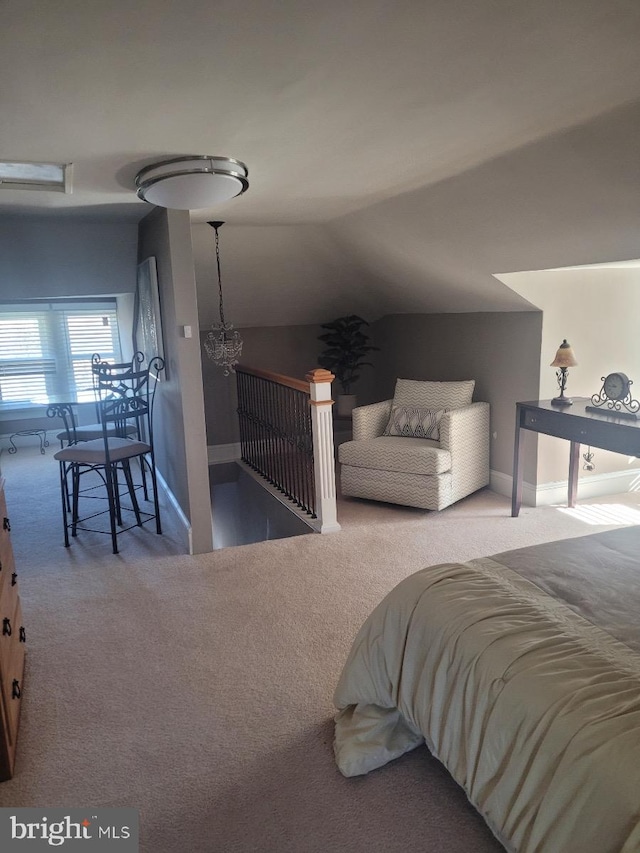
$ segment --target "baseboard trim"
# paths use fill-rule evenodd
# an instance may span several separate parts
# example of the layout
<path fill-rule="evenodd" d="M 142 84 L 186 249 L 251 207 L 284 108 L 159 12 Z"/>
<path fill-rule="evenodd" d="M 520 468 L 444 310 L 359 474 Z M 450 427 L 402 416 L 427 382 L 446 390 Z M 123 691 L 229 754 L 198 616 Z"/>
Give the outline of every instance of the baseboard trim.
<path fill-rule="evenodd" d="M 190 522 L 176 498 L 159 471 L 156 469 L 157 482 L 166 499 L 165 505 L 163 509 L 171 514 L 182 539 L 186 553 L 193 556 L 193 544 L 192 527 Z"/>
<path fill-rule="evenodd" d="M 208 453 L 208 459 L 209 465 L 235 461 L 240 459 L 241 455 L 241 446 L 239 441 L 234 443 L 224 444 L 209 445 L 207 449 Z"/>
<path fill-rule="evenodd" d="M 640 468 L 625 471 L 611 472 L 579 477 L 578 482 L 578 499 L 584 500 L 602 496 L 640 490 Z M 522 504 L 530 506 L 544 506 L 567 503 L 568 481 L 553 481 L 536 486 L 527 482 L 523 482 L 522 491 Z M 513 480 L 511 476 L 497 471 L 492 470 L 490 476 L 490 488 L 499 494 L 511 497 Z"/>

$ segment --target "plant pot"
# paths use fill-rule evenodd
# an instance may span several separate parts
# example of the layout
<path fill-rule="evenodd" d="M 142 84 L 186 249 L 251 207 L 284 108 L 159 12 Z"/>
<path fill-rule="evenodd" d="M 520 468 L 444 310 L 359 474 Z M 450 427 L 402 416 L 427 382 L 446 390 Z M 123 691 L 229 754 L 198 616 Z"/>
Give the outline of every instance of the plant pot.
<path fill-rule="evenodd" d="M 356 395 L 349 395 L 341 394 L 337 396 L 337 406 L 336 411 L 338 416 L 343 417 L 351 417 L 352 411 L 357 403 Z"/>

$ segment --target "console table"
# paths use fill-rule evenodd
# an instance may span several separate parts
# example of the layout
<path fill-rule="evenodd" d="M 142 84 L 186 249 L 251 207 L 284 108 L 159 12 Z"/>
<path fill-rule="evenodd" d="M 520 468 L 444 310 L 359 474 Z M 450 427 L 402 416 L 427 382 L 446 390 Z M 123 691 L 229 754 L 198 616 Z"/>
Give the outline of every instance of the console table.
<path fill-rule="evenodd" d="M 550 400 L 518 402 L 516 408 L 512 503 L 512 516 L 517 517 L 520 511 L 522 492 L 522 450 L 521 433 L 523 429 L 568 440 L 570 444 L 568 488 L 568 506 L 573 507 L 576 501 L 581 443 L 587 445 L 632 456 L 640 456 L 640 420 L 632 420 L 601 412 L 586 411 L 586 406 L 592 402 L 589 398 L 574 398 L 573 405 L 561 407 L 553 405 Z"/>

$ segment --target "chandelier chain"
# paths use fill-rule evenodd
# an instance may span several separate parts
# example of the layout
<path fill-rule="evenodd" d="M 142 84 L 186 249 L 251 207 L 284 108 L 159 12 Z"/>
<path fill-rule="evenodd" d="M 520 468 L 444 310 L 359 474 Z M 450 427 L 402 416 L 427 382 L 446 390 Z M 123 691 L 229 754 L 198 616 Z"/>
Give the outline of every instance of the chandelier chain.
<path fill-rule="evenodd" d="M 234 329 L 233 325 L 226 322 L 224 312 L 218 228 L 224 222 L 208 222 L 215 230 L 215 245 L 219 295 L 219 322 L 213 324 L 204 341 L 204 348 L 209 358 L 218 366 L 222 368 L 225 376 L 235 372 L 235 365 L 239 363 L 239 359 L 242 352 L 243 342 L 238 330 Z"/>
<path fill-rule="evenodd" d="M 220 322 L 223 327 L 225 326 L 223 299 L 221 275 L 221 268 L 219 244 L 219 239 L 218 226 L 214 226 L 215 236 L 215 244 L 219 293 L 219 310 Z"/>

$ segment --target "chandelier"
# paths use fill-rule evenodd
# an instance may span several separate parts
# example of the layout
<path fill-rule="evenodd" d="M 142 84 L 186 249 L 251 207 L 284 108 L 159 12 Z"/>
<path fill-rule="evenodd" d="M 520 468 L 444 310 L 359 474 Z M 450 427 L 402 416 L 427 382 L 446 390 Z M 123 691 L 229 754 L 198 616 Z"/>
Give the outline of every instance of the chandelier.
<path fill-rule="evenodd" d="M 214 228 L 219 296 L 219 322 L 213 324 L 204 341 L 204 348 L 209 359 L 213 361 L 217 366 L 222 367 L 225 376 L 235 372 L 235 366 L 238 362 L 242 351 L 243 342 L 239 333 L 233 326 L 225 321 L 223 301 L 218 230 L 225 222 L 212 221 L 207 223 Z"/>

